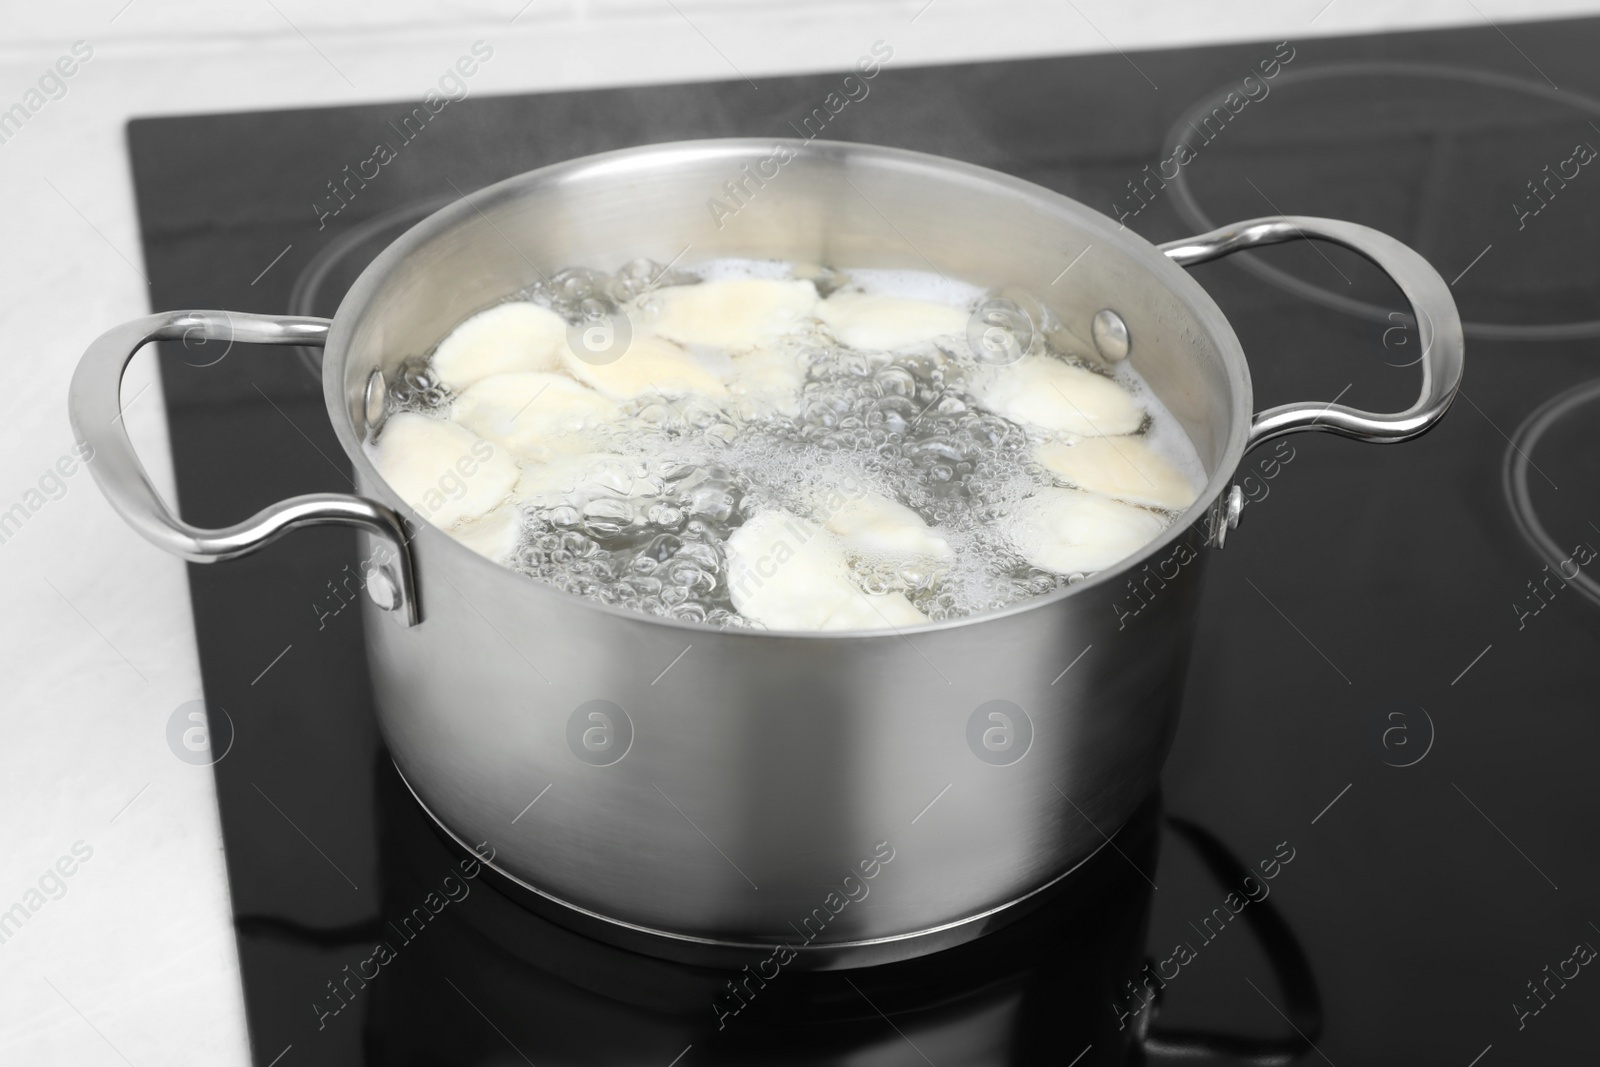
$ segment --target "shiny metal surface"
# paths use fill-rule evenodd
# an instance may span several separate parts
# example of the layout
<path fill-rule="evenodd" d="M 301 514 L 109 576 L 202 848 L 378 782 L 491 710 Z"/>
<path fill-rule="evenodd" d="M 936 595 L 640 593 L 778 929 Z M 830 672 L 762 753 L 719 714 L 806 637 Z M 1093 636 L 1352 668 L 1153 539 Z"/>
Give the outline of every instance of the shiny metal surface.
<path fill-rule="evenodd" d="M 1218 500 L 1213 513 L 1214 517 L 1211 527 L 1212 535 L 1208 545 L 1220 549 L 1224 547 L 1228 533 L 1238 526 L 1246 501 L 1242 487 L 1236 484 L 1231 486 L 1226 494 Z"/>
<path fill-rule="evenodd" d="M 618 924 L 718 943 L 790 940 L 840 879 L 886 843 L 897 855 L 866 898 L 843 909 L 801 953 L 814 966 L 847 955 L 846 946 L 957 926 L 969 937 L 984 926 L 972 920 L 1044 886 L 1100 846 L 1152 789 L 1172 733 L 1203 566 L 1202 520 L 1242 454 L 1249 417 L 1248 373 L 1230 328 L 1205 292 L 1157 250 L 1096 213 L 1030 184 L 947 160 L 862 146 L 804 145 L 720 227 L 705 203 L 731 179 L 775 156 L 769 143 L 725 142 L 653 147 L 575 161 L 489 187 L 425 220 L 382 254 L 352 288 L 336 315 L 323 366 L 331 419 L 354 463 L 360 491 L 399 506 L 363 454 L 365 379 L 431 347 L 463 318 L 520 286 L 571 264 L 611 270 L 639 257 L 683 264 L 724 256 L 791 259 L 842 266 L 925 269 L 1039 293 L 1070 331 L 1088 339 L 1094 313 L 1114 305 L 1136 339 L 1130 360 L 1185 424 L 1212 478 L 1190 515 L 1127 564 L 1129 571 L 1179 550 L 1194 561 L 1165 581 L 1157 607 L 1118 625 L 1127 579 L 1117 573 L 987 618 L 857 635 L 734 632 L 660 620 L 584 602 L 494 565 L 426 525 L 413 541 L 427 620 L 418 629 L 366 628 L 378 704 L 393 757 L 426 806 L 462 840 L 492 843 L 499 867 L 524 884 Z M 1022 709 L 1033 735 L 1024 757 L 1005 766 L 984 762 L 966 740 L 975 710 L 998 699 Z M 587 762 L 568 744 L 569 722 L 592 701 L 608 701 L 632 736 L 625 757 L 602 767 Z M 1049 285 L 1090 244 L 1073 288 Z"/>
<path fill-rule="evenodd" d="M 1253 416 L 1247 451 L 1266 441 L 1287 434 L 1310 430 L 1326 431 L 1369 442 L 1394 443 L 1418 436 L 1434 426 L 1453 401 L 1464 371 L 1464 338 L 1461 321 L 1446 283 L 1421 255 L 1382 232 L 1354 223 L 1303 216 L 1286 216 L 1249 220 L 1160 246 L 1173 261 L 1188 266 L 1209 261 L 1240 250 L 1297 240 L 1325 240 L 1356 252 L 1383 269 L 1410 303 L 1417 324 L 1421 354 L 1422 386 L 1417 402 L 1400 413 L 1386 414 L 1363 412 L 1344 405 L 1301 402 L 1274 407 Z"/>
<path fill-rule="evenodd" d="M 1128 356 L 1130 345 L 1130 338 L 1126 324 L 1116 312 L 1108 308 L 1097 312 L 1091 322 L 1092 337 L 1096 348 L 1100 355 L 1112 363 L 1120 362 Z"/>
<path fill-rule="evenodd" d="M 220 311 L 184 311 L 157 314 L 118 325 L 98 338 L 79 361 L 69 390 L 69 415 L 76 436 L 93 450 L 89 469 L 112 506 L 139 534 L 159 547 L 190 562 L 207 563 L 237 558 L 261 548 L 296 528 L 319 525 L 351 525 L 382 538 L 394 549 L 387 577 L 399 594 L 398 618 L 408 626 L 418 622 L 415 583 L 405 527 L 394 509 L 372 500 L 345 494 L 306 494 L 282 501 L 233 526 L 211 531 L 190 525 L 173 513 L 155 490 L 135 453 L 121 419 L 120 386 L 125 366 L 147 342 L 162 340 L 192 340 L 283 345 L 319 346 L 326 340 L 329 323 L 323 319 L 278 317 Z"/>
<path fill-rule="evenodd" d="M 1207 294 L 1178 266 L 1307 230 L 1399 267 L 1441 358 L 1425 365 L 1425 398 L 1460 378 L 1459 326 L 1445 286 L 1371 231 L 1318 220 L 1266 220 L 1159 250 L 1096 212 L 1043 188 L 967 164 L 899 150 L 821 142 L 712 141 L 650 146 L 576 160 L 509 179 L 440 210 L 397 239 L 356 281 L 331 324 L 322 368 L 329 415 L 354 468 L 358 491 L 395 513 L 405 508 L 367 460 L 368 379 L 432 348 L 457 322 L 530 282 L 572 265 L 612 270 L 641 257 L 684 265 L 727 256 L 917 270 L 1035 294 L 1086 347 L 1097 311 L 1114 306 L 1132 340 L 1128 359 L 1191 437 L 1208 484 L 1180 521 L 1121 565 L 1071 588 L 987 615 L 895 631 L 808 633 L 726 631 L 585 602 L 492 563 L 423 522 L 410 545 L 426 619 L 411 630 L 383 624 L 369 605 L 366 638 L 382 728 L 394 759 L 423 804 L 458 840 L 492 845 L 497 869 L 546 898 L 570 904 L 573 925 L 624 941 L 642 929 L 685 942 L 740 945 L 801 941 L 813 915 L 828 920 L 795 948 L 806 966 L 841 965 L 860 944 L 945 944 L 944 930 L 965 938 L 1099 849 L 1153 790 L 1174 729 L 1211 528 L 1237 518 L 1221 501 L 1248 443 L 1305 428 L 1390 439 L 1415 435 L 1443 413 L 1441 403 L 1389 417 L 1332 408 L 1325 426 L 1293 404 L 1252 419 L 1249 372 L 1233 330 Z M 895 856 L 860 900 L 834 911 L 838 887 L 888 850 Z M 997 700 L 1007 707 L 1001 751 L 969 741 Z M 605 759 L 574 739 L 603 720 Z M 1080 255 L 1071 287 L 1050 285 Z M 188 542 L 152 537 L 175 552 Z"/>
<path fill-rule="evenodd" d="M 634 952 L 706 966 L 726 967 L 733 970 L 769 955 L 773 942 L 697 936 L 625 922 L 556 896 L 520 878 L 493 861 L 487 861 L 436 815 L 401 773 L 401 780 L 435 829 L 456 848 L 459 856 L 475 860 L 502 882 L 524 906 L 571 929 Z M 963 944 L 987 931 L 1008 924 L 1053 901 L 1077 871 L 1108 847 L 1115 852 L 1129 845 L 1129 827 L 1125 825 L 1104 838 L 1072 866 L 1024 894 L 985 911 L 939 926 L 876 938 L 832 942 L 805 948 L 803 970 L 824 970 L 875 966 L 913 958 Z"/>

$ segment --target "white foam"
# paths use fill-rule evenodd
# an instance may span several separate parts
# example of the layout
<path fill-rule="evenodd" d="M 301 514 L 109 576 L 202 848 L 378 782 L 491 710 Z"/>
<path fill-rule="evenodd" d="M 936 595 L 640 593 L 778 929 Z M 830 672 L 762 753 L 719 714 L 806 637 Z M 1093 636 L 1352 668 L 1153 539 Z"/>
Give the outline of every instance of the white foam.
<path fill-rule="evenodd" d="M 689 272 L 705 281 L 736 280 L 741 279 L 786 280 L 795 277 L 795 265 L 789 261 L 746 259 L 730 257 L 706 262 L 693 267 Z"/>
<path fill-rule="evenodd" d="M 1205 487 L 1209 477 L 1196 449 L 1182 426 L 1146 381 L 1127 360 L 1116 365 L 1111 377 L 1131 392 L 1150 415 L 1144 433 L 1147 445 L 1176 469 L 1197 493 Z"/>
<path fill-rule="evenodd" d="M 899 269 L 865 268 L 842 271 L 854 285 L 871 294 L 924 300 L 970 310 L 987 297 L 988 289 L 931 272 Z"/>

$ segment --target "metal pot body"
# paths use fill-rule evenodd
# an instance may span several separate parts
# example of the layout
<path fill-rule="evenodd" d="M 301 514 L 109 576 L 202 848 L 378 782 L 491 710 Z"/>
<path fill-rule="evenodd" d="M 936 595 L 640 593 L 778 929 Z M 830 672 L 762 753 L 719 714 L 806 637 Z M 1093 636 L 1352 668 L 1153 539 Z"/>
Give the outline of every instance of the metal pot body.
<path fill-rule="evenodd" d="M 425 623 L 401 629 L 369 603 L 366 635 L 382 728 L 397 764 L 427 808 L 467 844 L 488 843 L 501 870 L 562 901 L 645 928 L 728 943 L 816 933 L 821 943 L 856 942 L 926 931 L 996 909 L 1040 887 L 1102 847 L 1153 788 L 1175 726 L 1205 551 L 1191 532 L 1193 563 L 1177 571 L 1126 630 L 1117 624 L 1130 592 L 1110 583 L 1041 607 L 961 626 L 833 639 L 673 628 L 528 588 L 462 554 L 447 536 L 428 527 L 415 542 Z"/>
<path fill-rule="evenodd" d="M 846 637 L 694 629 L 595 606 L 505 571 L 424 524 L 413 541 L 423 625 L 399 628 L 370 606 L 366 637 L 383 729 L 400 769 L 431 813 L 468 843 L 489 842 L 501 870 L 562 901 L 640 927 L 720 941 L 758 941 L 813 932 L 821 945 L 911 935 L 996 909 L 1043 885 L 1102 846 L 1152 789 L 1174 728 L 1203 562 L 1198 529 L 1178 528 L 1191 558 L 1124 630 L 1118 627 L 1128 579 L 1108 575 L 1073 594 L 964 624 Z M 389 496 L 359 452 L 368 376 L 430 346 L 470 313 L 567 264 L 612 270 L 638 257 L 687 262 L 725 256 L 928 271 L 1041 293 L 1087 247 L 1051 308 L 1085 339 L 1095 312 L 1111 307 L 1128 323 L 1138 368 L 1180 417 L 1214 472 L 1236 463 L 1249 417 L 1249 383 L 1232 334 L 1204 292 L 1156 250 L 1097 215 L 1041 189 L 945 160 L 845 145 L 811 146 L 780 165 L 773 145 L 743 143 L 627 151 L 511 179 L 435 215 L 390 247 L 357 283 L 336 314 L 323 365 L 330 410 L 369 497 Z M 707 208 L 708 199 L 732 204 L 723 182 L 744 179 L 745 205 L 731 217 Z M 1203 517 L 1226 472 L 1194 509 Z M 1163 559 L 1175 550 L 1169 536 L 1151 554 Z"/>
<path fill-rule="evenodd" d="M 1173 734 L 1206 557 L 1237 519 L 1240 496 L 1228 483 L 1248 446 L 1293 429 L 1323 429 L 1379 441 L 1415 436 L 1442 415 L 1460 378 L 1460 329 L 1445 285 L 1413 252 L 1366 228 L 1312 219 L 1264 219 L 1159 249 L 1075 201 L 1001 174 L 937 157 L 853 144 L 715 141 L 630 149 L 541 169 L 474 193 L 422 221 L 382 253 L 352 287 L 325 336 L 324 379 L 329 414 L 354 467 L 360 497 L 297 497 L 223 532 L 190 528 L 126 482 L 143 473 L 112 433 L 97 477 L 120 511 L 150 539 L 191 559 L 227 559 L 308 522 L 342 522 L 363 528 L 369 558 L 392 557 L 374 572 L 365 630 L 381 725 L 395 761 L 421 802 L 450 833 L 577 924 L 605 936 L 663 938 L 680 945 L 788 945 L 812 959 L 889 958 L 976 934 L 1104 846 L 1152 790 Z M 407 506 L 382 482 L 364 452 L 382 382 L 474 312 L 567 265 L 612 270 L 640 257 L 685 265 L 721 256 L 929 272 L 1030 294 L 1053 314 L 1068 345 L 1092 356 L 1097 312 L 1114 310 L 1131 340 L 1126 357 L 1189 435 L 1209 478 L 1195 505 L 1136 556 L 1078 586 L 993 614 L 895 632 L 823 634 L 730 631 L 636 615 L 572 597 L 483 559 L 424 521 L 400 522 Z M 1292 404 L 1252 417 L 1249 374 L 1236 337 L 1216 305 L 1179 266 L 1258 244 L 1307 236 L 1345 243 L 1385 266 L 1417 308 L 1425 356 L 1423 397 L 1405 413 L 1377 416 L 1334 405 Z M 149 339 L 196 327 L 248 340 L 305 343 L 321 321 L 178 312 L 112 330 L 85 359 L 74 385 L 74 421 L 91 437 L 100 407 L 116 408 L 100 369 Z"/>

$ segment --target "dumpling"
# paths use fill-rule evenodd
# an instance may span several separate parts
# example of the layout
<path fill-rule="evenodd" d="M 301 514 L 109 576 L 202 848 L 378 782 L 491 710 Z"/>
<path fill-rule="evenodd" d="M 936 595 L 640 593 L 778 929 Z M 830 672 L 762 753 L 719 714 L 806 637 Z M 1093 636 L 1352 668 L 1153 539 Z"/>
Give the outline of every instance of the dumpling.
<path fill-rule="evenodd" d="M 856 589 L 853 596 L 843 601 L 819 628 L 826 631 L 851 630 L 896 629 L 923 624 L 929 620 L 902 593 L 895 591 L 883 594 L 870 594 Z"/>
<path fill-rule="evenodd" d="M 560 355 L 566 348 L 567 323 L 561 316 L 546 308 L 523 300 L 501 304 L 474 315 L 456 327 L 438 346 L 430 362 L 434 373 L 441 383 L 458 392 L 487 376 L 515 372 L 558 370 L 560 366 Z"/>
<path fill-rule="evenodd" d="M 727 388 L 719 376 L 679 346 L 663 339 L 646 334 L 634 336 L 620 357 L 609 363 L 591 363 L 580 359 L 570 352 L 563 354 L 563 365 L 572 376 L 606 397 L 620 401 L 659 394 L 671 397 L 698 394 L 721 396 L 726 394 Z"/>
<path fill-rule="evenodd" d="M 876 629 L 915 625 L 927 620 L 901 593 L 870 597 L 851 582 L 845 551 L 837 539 L 824 528 L 781 509 L 759 511 L 733 532 L 726 543 L 730 597 L 739 613 L 769 628 L 783 630 Z"/>
<path fill-rule="evenodd" d="M 829 617 L 856 589 L 849 582 L 847 560 L 838 542 L 821 527 L 785 511 L 775 509 L 755 513 L 729 537 L 726 543 L 728 588 L 733 605 L 744 616 L 775 630 L 820 630 Z"/>
<path fill-rule="evenodd" d="M 523 372 L 493 375 L 475 382 L 453 403 L 452 419 L 479 435 L 505 447 L 521 458 L 541 461 L 563 454 L 591 450 L 594 444 L 584 432 L 620 418 L 618 404 L 563 375 L 540 372 Z"/>
<path fill-rule="evenodd" d="M 497 563 L 506 563 L 516 546 L 521 532 L 522 524 L 521 510 L 513 504 L 504 504 L 484 516 L 458 523 L 447 531 L 452 537 L 474 551 Z"/>
<path fill-rule="evenodd" d="M 950 546 L 944 538 L 931 530 L 914 510 L 888 497 L 865 491 L 858 495 L 845 497 L 843 503 L 831 509 L 824 506 L 819 517 L 827 529 L 839 536 L 848 549 L 860 555 L 890 560 L 945 559 L 953 555 Z"/>
<path fill-rule="evenodd" d="M 1111 379 L 1049 356 L 1026 356 L 1011 366 L 995 369 L 979 375 L 971 388 L 975 399 L 989 411 L 1019 423 L 1087 437 L 1130 434 L 1140 429 L 1146 414 L 1127 390 Z"/>
<path fill-rule="evenodd" d="M 507 452 L 455 423 L 402 411 L 389 416 L 372 451 L 372 459 L 382 477 L 399 496 L 435 525 L 444 527 L 488 513 L 508 497 L 519 476 L 519 467 Z"/>
<path fill-rule="evenodd" d="M 963 309 L 929 301 L 900 297 L 864 293 L 846 290 L 835 293 L 817 305 L 816 313 L 842 344 L 859 349 L 899 350 L 912 347 L 946 336 L 966 333 L 970 314 Z"/>
<path fill-rule="evenodd" d="M 1108 436 L 1083 438 L 1073 442 L 1053 441 L 1035 445 L 1034 456 L 1043 466 L 1061 478 L 1083 489 L 1133 503 L 1180 512 L 1193 503 L 1198 494 L 1182 474 L 1138 437 Z"/>
<path fill-rule="evenodd" d="M 1116 500 L 1072 489 L 1048 488 L 1022 501 L 1013 512 L 1010 533 L 1015 547 L 1033 566 L 1059 574 L 1088 573 L 1111 567 L 1153 540 L 1167 526 L 1159 516 Z"/>
<path fill-rule="evenodd" d="M 646 321 L 656 334 L 685 345 L 702 345 L 740 351 L 767 342 L 787 332 L 811 314 L 819 299 L 813 282 L 754 279 L 731 279 L 663 288 L 640 300 L 647 312 Z"/>
<path fill-rule="evenodd" d="M 636 498 L 659 494 L 665 489 L 663 480 L 649 473 L 645 460 L 613 453 L 596 452 L 558 457 L 550 462 L 526 465 L 515 487 L 516 498 L 543 507 L 552 507 L 564 504 L 580 507 L 599 497 Z"/>

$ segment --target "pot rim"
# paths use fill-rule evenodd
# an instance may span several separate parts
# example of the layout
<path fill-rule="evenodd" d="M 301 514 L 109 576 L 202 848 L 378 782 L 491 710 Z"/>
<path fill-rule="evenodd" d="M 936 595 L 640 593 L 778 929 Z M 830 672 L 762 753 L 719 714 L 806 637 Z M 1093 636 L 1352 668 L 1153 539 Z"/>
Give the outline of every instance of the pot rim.
<path fill-rule="evenodd" d="M 1230 482 L 1244 453 L 1251 423 L 1253 391 L 1247 360 L 1231 324 L 1207 291 L 1154 244 L 1104 214 L 1051 189 L 990 168 L 928 153 L 868 144 L 788 138 L 721 138 L 647 144 L 579 157 L 521 173 L 471 192 L 424 218 L 392 242 L 359 274 L 332 318 L 322 365 L 325 405 L 339 441 L 368 492 L 408 519 L 416 541 L 426 541 L 429 552 L 458 553 L 459 564 L 519 579 L 532 595 L 556 598 L 567 606 L 596 610 L 635 622 L 693 633 L 712 633 L 730 637 L 883 640 L 955 629 L 1043 609 L 1112 582 L 1171 548 L 1205 517 Z M 687 158 L 750 162 L 770 156 L 777 145 L 786 145 L 799 154 L 849 156 L 958 175 L 970 181 L 1037 201 L 1040 209 L 1064 213 L 1098 242 L 1114 245 L 1188 303 L 1222 359 L 1230 388 L 1231 426 L 1221 458 L 1198 497 L 1162 534 L 1112 567 L 1100 571 L 1080 583 L 1001 608 L 962 617 L 897 628 L 827 631 L 725 628 L 708 623 L 651 615 L 576 596 L 476 553 L 434 524 L 419 518 L 379 474 L 354 431 L 345 394 L 344 357 L 357 310 L 368 304 L 394 269 L 411 252 L 467 220 L 483 214 L 483 207 L 519 197 L 530 186 L 581 181 L 590 174 L 649 169 Z"/>

